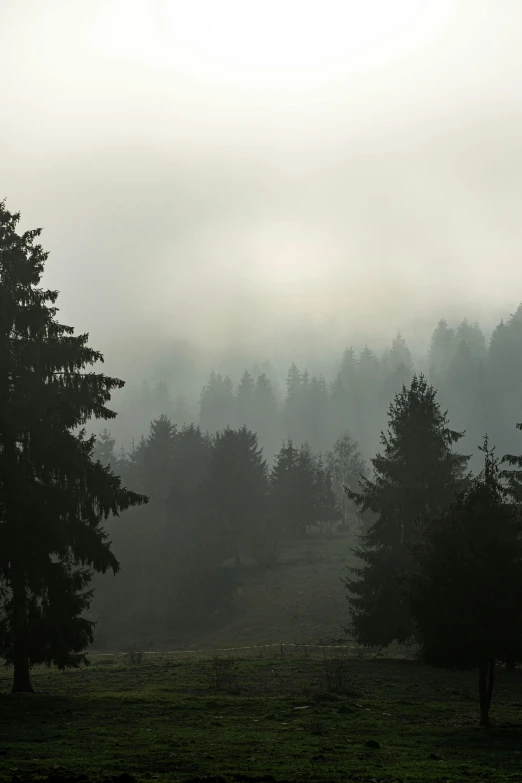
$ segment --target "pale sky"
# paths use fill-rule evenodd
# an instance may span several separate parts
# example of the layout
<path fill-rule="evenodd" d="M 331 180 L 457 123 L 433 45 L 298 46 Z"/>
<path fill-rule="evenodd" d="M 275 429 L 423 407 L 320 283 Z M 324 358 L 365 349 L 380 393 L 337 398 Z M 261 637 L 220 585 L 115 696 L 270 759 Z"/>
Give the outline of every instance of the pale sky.
<path fill-rule="evenodd" d="M 325 352 L 359 338 L 390 338 L 400 329 L 412 343 L 425 338 L 438 318 L 479 317 L 486 325 L 515 309 L 522 297 L 522 3 L 518 0 L 66 0 L 0 0 L 0 196 L 11 210 L 22 212 L 23 228 L 43 226 L 42 245 L 51 252 L 44 284 L 60 289 L 61 318 L 81 331 L 90 331 L 93 345 L 106 352 L 108 368 L 123 372 L 168 349 L 172 340 L 188 340 L 211 357 L 225 348 L 270 357 L 285 346 Z"/>

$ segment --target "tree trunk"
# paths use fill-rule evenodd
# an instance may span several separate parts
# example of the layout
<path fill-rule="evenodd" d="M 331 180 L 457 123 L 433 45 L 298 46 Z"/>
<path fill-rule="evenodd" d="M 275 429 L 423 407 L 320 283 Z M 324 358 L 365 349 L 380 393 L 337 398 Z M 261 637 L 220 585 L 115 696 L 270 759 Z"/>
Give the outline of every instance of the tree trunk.
<path fill-rule="evenodd" d="M 27 644 L 27 600 L 25 578 L 23 571 L 19 572 L 15 564 L 11 562 L 11 582 L 13 615 L 12 632 L 13 654 L 14 673 L 12 693 L 34 693 L 31 683 L 28 651 Z"/>
<path fill-rule="evenodd" d="M 490 660 L 488 663 L 488 680 L 487 697 L 488 719 L 489 717 L 489 713 L 493 692 L 494 687 L 495 667 L 495 660 Z"/>
<path fill-rule="evenodd" d="M 495 661 L 491 660 L 479 668 L 479 685 L 480 707 L 480 725 L 486 727 L 490 726 L 489 714 L 493 692 L 494 684 L 494 673 Z"/>
<path fill-rule="evenodd" d="M 14 673 L 12 693 L 34 693 L 31 682 L 30 675 L 29 661 L 24 649 L 16 650 L 15 651 Z"/>

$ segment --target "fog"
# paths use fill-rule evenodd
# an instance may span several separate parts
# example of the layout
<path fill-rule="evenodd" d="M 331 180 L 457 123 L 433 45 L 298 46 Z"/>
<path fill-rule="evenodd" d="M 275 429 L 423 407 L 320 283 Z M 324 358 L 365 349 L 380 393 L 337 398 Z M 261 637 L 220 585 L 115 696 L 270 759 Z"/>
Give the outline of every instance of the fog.
<path fill-rule="evenodd" d="M 517 206 L 521 203 L 521 53 L 518 41 L 522 12 L 520 2 L 383 0 L 367 2 L 214 2 L 21 0 L 2 6 L 0 30 L 2 97 L 0 192 L 10 209 L 22 211 L 22 227 L 44 227 L 43 244 L 50 252 L 45 284 L 60 289 L 61 318 L 91 335 L 91 342 L 106 353 L 107 369 L 137 380 L 168 364 L 174 354 L 205 372 L 228 357 L 310 362 L 339 352 L 349 342 L 382 346 L 400 329 L 413 351 L 422 351 L 438 318 L 478 318 L 486 331 L 519 303 L 522 277 L 519 255 L 522 233 Z"/>

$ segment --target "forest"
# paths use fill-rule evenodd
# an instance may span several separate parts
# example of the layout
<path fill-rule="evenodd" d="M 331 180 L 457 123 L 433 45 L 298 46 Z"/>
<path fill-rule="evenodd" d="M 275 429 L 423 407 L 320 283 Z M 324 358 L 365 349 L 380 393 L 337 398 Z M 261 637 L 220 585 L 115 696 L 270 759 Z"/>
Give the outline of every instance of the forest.
<path fill-rule="evenodd" d="M 518 694 L 517 666 L 522 660 L 522 440 L 519 404 L 522 307 L 497 326 L 488 343 L 478 325 L 465 320 L 454 330 L 442 319 L 433 333 L 424 372 L 414 366 L 405 340 L 399 335 L 383 355 L 346 349 L 334 379 L 311 377 L 292 363 L 288 372 L 284 399 L 278 398 L 268 372 L 244 372 L 235 388 L 230 378 L 213 371 L 200 396 L 198 420 L 181 421 L 164 382 L 149 395 L 151 422 L 127 447 L 117 444 L 109 426 L 116 418 L 110 396 L 125 383 L 101 372 L 102 354 L 89 346 L 89 337 L 58 321 L 57 292 L 40 286 L 48 255 L 38 241 L 40 229 L 18 232 L 20 216 L 1 204 L 0 214 L 0 653 L 6 665 L 13 697 L 65 688 L 63 699 L 79 698 L 43 670 L 83 671 L 94 661 L 94 674 L 88 679 L 89 721 L 102 721 L 115 748 L 121 747 L 120 722 L 111 729 L 98 705 L 109 687 L 117 700 L 138 683 L 155 725 L 154 742 L 163 745 L 158 687 L 177 699 L 207 698 L 196 683 L 205 671 L 211 691 L 267 708 L 281 695 L 267 683 L 277 670 L 215 656 L 199 669 L 166 658 L 143 664 L 143 643 L 161 655 L 162 638 L 185 631 L 194 639 L 208 626 L 234 618 L 236 599 L 251 572 L 262 580 L 281 569 L 281 550 L 288 541 L 338 541 L 336 535 L 348 535 L 352 556 L 336 589 L 347 599 L 337 625 L 349 644 L 317 638 L 325 654 L 321 669 L 313 658 L 305 665 L 288 661 L 282 639 L 277 677 L 286 676 L 288 692 L 276 709 L 286 711 L 298 693 L 317 702 L 313 719 L 299 728 L 317 738 L 338 732 L 338 721 L 385 699 L 388 675 L 374 666 L 375 656 L 397 649 L 405 665 L 475 674 L 473 722 L 487 731 L 497 725 L 491 714 L 496 682 L 500 677 L 499 706 L 506 713 L 506 687 Z M 376 764 L 370 753 L 383 747 L 372 735 L 384 726 L 360 721 L 353 731 L 368 733 L 359 765 Z M 115 763 L 98 753 L 88 767 L 94 779 L 135 781 L 136 774 L 103 778 L 102 771 Z M 202 768 L 189 753 L 179 764 L 173 779 L 188 779 L 182 771 L 215 769 L 213 754 Z M 17 747 L 20 715 L 12 705 L 7 732 L 11 748 Z M 42 780 L 88 781 L 58 764 L 59 772 Z M 336 780 L 348 763 L 339 749 L 331 762 Z M 171 665 L 185 667 L 173 686 L 164 686 Z M 155 766 L 159 774 L 173 774 L 171 753 Z M 33 702 L 26 726 L 38 725 L 41 702 Z M 408 770 L 410 780 L 419 780 L 426 756 Z M 395 669 L 389 687 L 403 687 L 404 670 Z M 70 763 L 86 766 L 76 740 Z M 387 761 L 390 770 L 406 763 L 396 751 Z M 309 764 L 334 749 L 320 743 Z M 117 656 L 126 648 L 129 664 L 118 669 Z M 349 650 L 348 657 L 328 657 L 330 648 Z M 122 761 L 127 768 L 136 751 L 129 746 Z M 305 772 L 310 780 L 328 779 L 328 773 Z M 131 762 L 138 777 L 144 772 L 141 760 Z M 107 680 L 102 661 L 114 668 Z M 271 761 L 268 768 L 279 770 L 283 761 Z M 296 685 L 299 671 L 309 685 Z M 258 780 L 245 772 L 235 779 Z M 310 709 L 299 701 L 291 710 Z M 431 752 L 429 763 L 444 758 Z M 219 749 L 232 740 L 219 738 Z M 118 721 L 127 713 L 117 708 Z"/>

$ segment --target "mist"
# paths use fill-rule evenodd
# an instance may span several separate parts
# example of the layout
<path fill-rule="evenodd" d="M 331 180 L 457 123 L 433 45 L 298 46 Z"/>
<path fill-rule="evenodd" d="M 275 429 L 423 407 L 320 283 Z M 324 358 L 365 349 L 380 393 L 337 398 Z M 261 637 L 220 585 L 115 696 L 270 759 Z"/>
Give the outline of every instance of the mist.
<path fill-rule="evenodd" d="M 43 226 L 43 246 L 51 252 L 44 283 L 60 290 L 61 319 L 91 334 L 91 343 L 106 353 L 107 369 L 133 379 L 151 374 L 174 353 L 189 355 L 202 374 L 229 357 L 314 362 L 317 356 L 334 355 L 351 342 L 381 347 L 400 330 L 414 351 L 423 351 L 438 317 L 479 319 L 485 331 L 519 304 L 522 268 L 518 262 L 522 234 L 517 207 L 522 195 L 520 136 L 522 128 L 520 73 L 522 58 L 517 39 L 522 13 L 519 3 L 423 2 L 317 3 L 254 4 L 193 2 L 45 2 L 23 1 L 3 7 L 0 40 L 3 104 L 1 190 L 9 208 L 22 211 L 22 227 Z"/>

